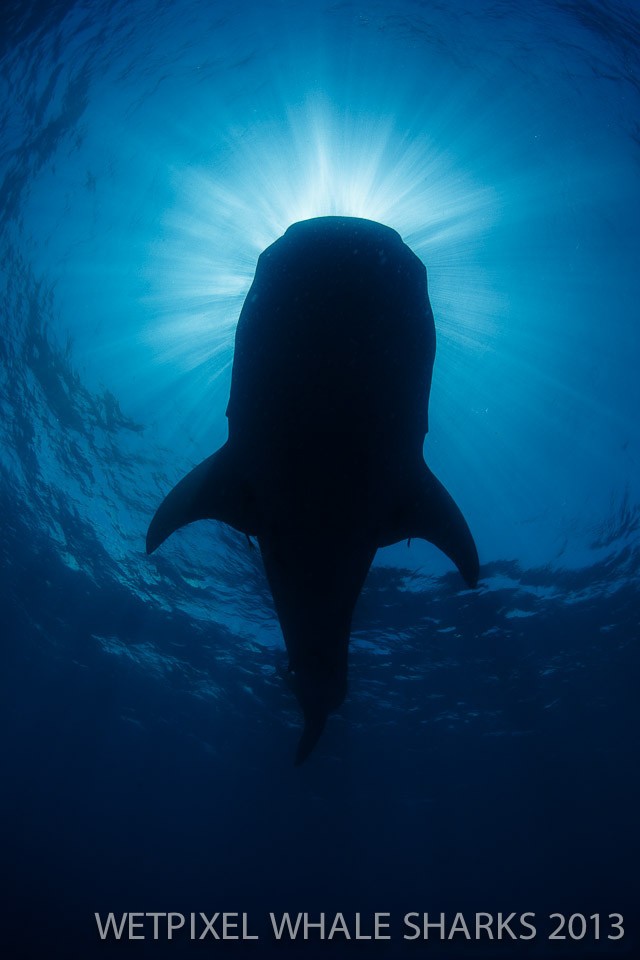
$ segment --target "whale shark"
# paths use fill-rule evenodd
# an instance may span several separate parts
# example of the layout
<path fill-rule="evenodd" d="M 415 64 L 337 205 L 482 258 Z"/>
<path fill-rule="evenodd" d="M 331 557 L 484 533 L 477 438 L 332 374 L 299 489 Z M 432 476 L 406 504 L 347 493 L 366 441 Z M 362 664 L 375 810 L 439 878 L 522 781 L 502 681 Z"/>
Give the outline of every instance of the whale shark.
<path fill-rule="evenodd" d="M 477 586 L 479 559 L 470 529 L 456 503 L 425 463 L 423 453 L 436 340 L 425 266 L 394 229 L 368 219 L 337 217 L 318 217 L 293 224 L 261 254 L 237 324 L 229 401 L 227 442 L 177 483 L 160 505 L 148 528 L 146 547 L 151 554 L 177 529 L 204 518 L 221 521 L 257 540 L 288 655 L 290 677 L 305 721 L 294 761 L 300 765 L 316 746 L 329 714 L 339 708 L 346 696 L 348 651 L 353 611 L 377 549 L 412 537 L 430 541 L 454 563 L 469 589 Z"/>

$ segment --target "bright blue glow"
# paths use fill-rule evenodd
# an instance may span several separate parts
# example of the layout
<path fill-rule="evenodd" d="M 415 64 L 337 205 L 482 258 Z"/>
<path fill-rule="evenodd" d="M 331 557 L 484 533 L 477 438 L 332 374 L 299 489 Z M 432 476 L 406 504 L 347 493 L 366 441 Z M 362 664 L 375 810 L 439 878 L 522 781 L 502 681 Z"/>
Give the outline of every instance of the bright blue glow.
<path fill-rule="evenodd" d="M 391 121 L 366 116 L 354 125 L 348 115 L 331 111 L 331 104 L 311 102 L 295 113 L 288 113 L 286 125 L 269 124 L 261 138 L 232 147 L 224 160 L 226 175 L 220 178 L 206 168 L 183 171 L 177 190 L 177 203 L 165 216 L 165 240 L 149 256 L 153 283 L 163 290 L 154 303 L 167 316 L 159 324 L 155 318 L 148 335 L 156 357 L 189 371 L 206 364 L 210 381 L 215 379 L 225 370 L 239 311 L 251 281 L 259 254 L 294 222 L 328 214 L 363 217 L 392 225 L 428 264 L 435 249 L 441 258 L 453 247 L 478 243 L 495 219 L 495 190 L 476 184 L 455 169 L 434 143 L 404 140 Z M 495 310 L 495 300 L 484 290 L 479 297 L 469 290 L 449 326 L 449 335 L 460 344 L 479 339 L 485 318 Z M 445 287 L 443 295 L 455 301 L 455 290 Z"/>

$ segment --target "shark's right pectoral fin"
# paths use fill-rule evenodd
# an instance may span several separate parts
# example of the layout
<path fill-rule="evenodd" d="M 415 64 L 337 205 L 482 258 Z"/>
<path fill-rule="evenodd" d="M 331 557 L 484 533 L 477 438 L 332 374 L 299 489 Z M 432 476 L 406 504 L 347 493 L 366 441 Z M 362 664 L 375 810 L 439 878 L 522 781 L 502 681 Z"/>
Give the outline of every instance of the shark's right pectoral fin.
<path fill-rule="evenodd" d="M 432 543 L 451 559 L 470 588 L 476 587 L 479 575 L 479 558 L 474 540 L 464 517 L 458 506 L 443 485 L 425 465 L 421 479 L 419 496 L 413 506 L 413 515 L 411 519 L 414 531 L 412 535 L 425 539 Z"/>
<path fill-rule="evenodd" d="M 479 575 L 479 561 L 476 546 L 468 526 L 459 508 L 445 488 L 426 465 L 422 464 L 418 479 L 400 510 L 391 530 L 387 531 L 382 546 L 405 539 L 418 538 L 424 539 L 434 544 L 455 564 L 469 588 L 476 588 Z"/>
<path fill-rule="evenodd" d="M 214 519 L 222 521 L 247 534 L 256 533 L 255 507 L 249 491 L 238 470 L 228 444 L 225 445 L 193 469 L 174 487 L 163 501 L 151 521 L 146 538 L 146 548 L 148 555 L 154 551 L 176 530 L 197 520 Z"/>

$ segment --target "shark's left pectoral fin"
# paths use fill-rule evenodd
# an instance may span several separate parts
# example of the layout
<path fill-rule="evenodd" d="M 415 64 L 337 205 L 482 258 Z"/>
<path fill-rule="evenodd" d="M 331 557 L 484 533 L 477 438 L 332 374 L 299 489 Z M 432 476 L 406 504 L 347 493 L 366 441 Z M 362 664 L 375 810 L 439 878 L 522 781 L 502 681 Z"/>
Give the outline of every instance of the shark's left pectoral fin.
<path fill-rule="evenodd" d="M 174 487 L 163 501 L 151 521 L 146 538 L 146 550 L 148 554 L 153 552 L 176 530 L 192 522 L 203 519 L 214 519 L 222 521 L 247 534 L 256 533 L 255 509 L 229 446 L 225 445 L 193 469 Z"/>
<path fill-rule="evenodd" d="M 418 480 L 400 511 L 397 522 L 383 545 L 404 539 L 421 538 L 432 543 L 451 559 L 470 588 L 476 587 L 479 575 L 479 561 L 476 546 L 468 526 L 459 508 L 445 488 L 423 463 Z"/>

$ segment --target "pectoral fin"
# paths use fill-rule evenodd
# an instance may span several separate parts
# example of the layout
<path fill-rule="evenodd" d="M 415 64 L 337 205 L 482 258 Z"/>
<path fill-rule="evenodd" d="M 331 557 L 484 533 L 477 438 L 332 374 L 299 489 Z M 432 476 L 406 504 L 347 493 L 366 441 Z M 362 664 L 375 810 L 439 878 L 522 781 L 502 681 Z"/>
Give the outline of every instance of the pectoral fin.
<path fill-rule="evenodd" d="M 175 486 L 163 501 L 154 516 L 147 532 L 146 549 L 149 555 L 168 537 L 178 529 L 197 520 L 214 519 L 222 521 L 247 534 L 257 533 L 255 509 L 250 492 L 235 462 L 229 444 L 225 445 L 193 469 Z"/>
<path fill-rule="evenodd" d="M 381 546 L 412 538 L 422 538 L 432 543 L 451 559 L 470 588 L 477 586 L 479 567 L 477 550 L 469 528 L 460 510 L 448 492 L 424 463 L 417 481 L 413 484 L 405 502 L 401 505 L 389 529 L 385 531 Z"/>

